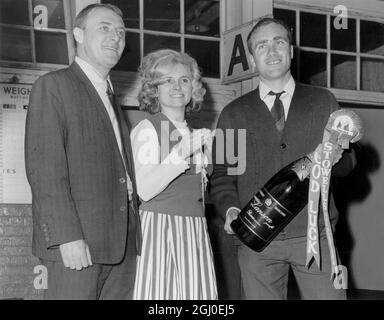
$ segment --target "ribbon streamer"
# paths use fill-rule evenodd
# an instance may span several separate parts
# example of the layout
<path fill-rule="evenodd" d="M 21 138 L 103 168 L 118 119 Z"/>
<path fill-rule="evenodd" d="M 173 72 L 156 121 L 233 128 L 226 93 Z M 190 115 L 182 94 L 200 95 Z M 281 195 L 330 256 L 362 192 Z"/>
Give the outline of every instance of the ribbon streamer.
<path fill-rule="evenodd" d="M 338 260 L 334 243 L 333 233 L 328 210 L 329 188 L 331 177 L 331 173 L 335 155 L 336 146 L 339 145 L 344 149 L 349 148 L 349 143 L 358 141 L 362 136 L 362 127 L 360 118 L 351 110 L 341 109 L 331 114 L 324 132 L 323 142 L 310 157 L 313 163 L 311 171 L 308 198 L 308 223 L 307 232 L 306 265 L 308 268 L 310 263 L 314 258 L 320 270 L 321 262 L 319 247 L 318 214 L 320 193 L 321 195 L 322 205 L 324 221 L 331 262 L 331 279 L 338 281 L 342 280 L 346 278 L 346 274 L 344 274 L 342 266 L 338 265 Z"/>
<path fill-rule="evenodd" d="M 331 177 L 331 172 L 335 154 L 335 145 L 330 142 L 325 142 L 314 152 L 314 164 L 312 167 L 310 179 L 308 210 L 307 245 L 307 252 L 306 265 L 308 267 L 313 257 L 320 270 L 321 260 L 319 248 L 318 213 L 320 193 L 321 194 L 321 198 L 326 235 L 330 254 L 332 268 L 331 277 L 333 278 L 338 269 L 336 251 L 333 238 L 333 234 L 328 210 L 329 188 Z"/>
<path fill-rule="evenodd" d="M 321 194 L 323 213 L 325 227 L 328 244 L 329 249 L 330 253 L 331 263 L 332 268 L 331 271 L 331 279 L 336 274 L 337 266 L 337 260 L 336 249 L 334 244 L 332 227 L 331 226 L 329 214 L 328 210 L 329 188 L 331 176 L 331 172 L 332 164 L 334 160 L 334 154 L 335 147 L 331 142 L 327 142 L 323 144 L 322 161 L 322 175 Z"/>
<path fill-rule="evenodd" d="M 308 266 L 313 257 L 319 267 L 320 265 L 320 257 L 318 235 L 318 211 L 320 195 L 321 169 L 320 167 L 321 163 L 321 145 L 316 150 L 313 155 L 310 155 L 311 160 L 313 165 L 312 166 L 310 174 L 310 180 L 308 198 L 308 213 L 307 236 L 307 246 L 306 251 L 307 255 L 306 262 L 306 266 Z"/>

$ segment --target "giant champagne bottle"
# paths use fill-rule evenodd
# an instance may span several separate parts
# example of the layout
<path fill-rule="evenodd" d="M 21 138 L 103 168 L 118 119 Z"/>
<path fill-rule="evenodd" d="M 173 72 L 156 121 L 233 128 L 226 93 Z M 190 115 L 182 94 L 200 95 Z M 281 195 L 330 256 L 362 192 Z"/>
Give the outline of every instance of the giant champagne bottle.
<path fill-rule="evenodd" d="M 253 197 L 238 215 L 238 218 L 231 222 L 231 228 L 242 242 L 255 251 L 262 251 L 279 233 L 306 205 L 308 201 L 308 195 L 309 179 L 311 164 L 310 156 L 305 156 L 288 165 L 275 174 Z"/>
<path fill-rule="evenodd" d="M 314 153 L 311 154 L 293 162 L 282 169 L 271 178 L 253 197 L 238 215 L 237 219 L 232 221 L 231 227 L 239 239 L 250 248 L 256 251 L 262 251 L 279 233 L 308 203 L 308 194 L 312 161 Z M 352 111 L 348 109 L 341 109 L 332 113 L 329 118 L 328 122 L 324 131 L 323 142 L 329 142 L 334 145 L 338 144 L 344 149 L 349 148 L 349 142 L 355 142 L 361 139 L 363 133 L 361 119 Z"/>

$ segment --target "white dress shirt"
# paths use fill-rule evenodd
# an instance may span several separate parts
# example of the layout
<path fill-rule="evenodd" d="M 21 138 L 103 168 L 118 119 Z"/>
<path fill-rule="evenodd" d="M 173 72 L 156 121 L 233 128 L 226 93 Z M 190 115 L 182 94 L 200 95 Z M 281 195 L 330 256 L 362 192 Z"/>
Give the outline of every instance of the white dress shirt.
<path fill-rule="evenodd" d="M 289 110 L 291 102 L 295 89 L 295 82 L 292 76 L 291 76 L 286 85 L 284 86 L 283 91 L 286 91 L 280 96 L 280 100 L 282 101 L 284 109 L 285 119 L 286 121 L 287 119 Z M 259 87 L 259 91 L 260 99 L 265 102 L 270 112 L 272 108 L 276 97 L 272 95 L 269 95 L 269 91 L 274 91 L 265 84 L 265 83 L 260 80 Z"/>

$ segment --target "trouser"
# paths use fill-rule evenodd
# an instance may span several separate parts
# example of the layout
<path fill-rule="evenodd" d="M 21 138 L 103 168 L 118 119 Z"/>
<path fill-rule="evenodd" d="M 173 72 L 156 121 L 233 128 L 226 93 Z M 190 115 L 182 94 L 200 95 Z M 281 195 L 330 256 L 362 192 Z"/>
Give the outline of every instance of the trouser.
<path fill-rule="evenodd" d="M 70 269 L 65 267 L 62 261 L 52 261 L 42 260 L 42 264 L 47 267 L 48 277 L 48 287 L 44 294 L 44 298 L 48 300 L 128 300 L 132 299 L 136 269 L 136 260 L 135 227 L 132 207 L 129 211 L 129 224 L 125 254 L 121 263 L 112 265 L 106 264 L 94 264 L 79 271 Z"/>
<path fill-rule="evenodd" d="M 262 299 L 266 300 L 285 299 L 287 298 L 289 268 L 291 267 L 297 283 L 299 290 L 302 299 L 321 300 L 321 299 L 338 300 L 346 299 L 346 291 L 343 289 L 336 289 L 331 278 L 331 264 L 327 240 L 325 233 L 320 236 L 321 266 L 321 271 L 313 260 L 309 268 L 306 267 L 306 237 L 302 237 L 283 240 L 272 241 L 262 252 L 256 252 L 243 245 L 239 246 L 238 256 L 245 296 L 247 300 L 257 300 Z"/>

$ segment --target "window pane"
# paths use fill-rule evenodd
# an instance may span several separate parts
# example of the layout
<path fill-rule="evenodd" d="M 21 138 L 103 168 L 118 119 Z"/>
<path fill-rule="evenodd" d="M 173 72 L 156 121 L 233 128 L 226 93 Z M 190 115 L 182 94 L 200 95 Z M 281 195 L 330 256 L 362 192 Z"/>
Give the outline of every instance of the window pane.
<path fill-rule="evenodd" d="M 66 34 L 40 31 L 35 31 L 36 57 L 36 62 L 41 63 L 48 63 L 68 65 L 69 64 L 67 43 Z"/>
<path fill-rule="evenodd" d="M 0 27 L 0 59 L 5 60 L 21 61 L 32 62 L 30 31 L 5 27 Z"/>
<path fill-rule="evenodd" d="M 145 35 L 144 38 L 144 53 L 146 54 L 152 51 L 159 49 L 163 49 L 167 48 L 175 50 L 180 51 L 180 38 L 178 37 L 169 37 L 154 35 Z"/>
<path fill-rule="evenodd" d="M 144 0 L 144 29 L 163 31 L 180 33 L 180 0 Z"/>
<path fill-rule="evenodd" d="M 126 44 L 121 58 L 119 62 L 114 69 L 117 70 L 128 71 L 132 71 L 136 72 L 140 63 L 140 41 L 139 34 L 135 33 L 126 32 Z"/>
<path fill-rule="evenodd" d="M 357 89 L 356 80 L 356 57 L 341 55 L 331 54 L 331 87 L 335 88 L 355 90 Z"/>
<path fill-rule="evenodd" d="M 0 23 L 10 24 L 23 25 L 30 25 L 29 16 L 28 1 L 24 0 L 0 0 Z"/>
<path fill-rule="evenodd" d="M 211 77 L 220 78 L 219 65 L 220 59 L 219 55 L 220 49 L 219 42 L 212 41 L 208 41 L 189 39 L 185 39 L 185 51 L 195 58 L 201 70 L 204 77 Z"/>
<path fill-rule="evenodd" d="M 361 41 L 361 52 L 382 55 L 384 55 L 384 24 L 376 22 L 368 21 L 361 21 L 360 29 Z"/>
<path fill-rule="evenodd" d="M 361 61 L 361 90 L 373 91 L 384 92 L 384 62 L 383 60 L 367 58 L 362 58 Z"/>
<path fill-rule="evenodd" d="M 331 49 L 335 50 L 348 51 L 356 52 L 356 19 L 348 19 L 348 25 L 347 29 L 336 29 L 333 22 L 335 17 L 331 16 L 330 22 L 331 26 L 330 25 L 331 33 Z"/>
<path fill-rule="evenodd" d="M 123 18 L 126 28 L 139 28 L 139 0 L 103 0 L 102 3 L 108 3 L 116 5 L 116 6 L 122 10 L 123 14 Z"/>
<path fill-rule="evenodd" d="M 220 2 L 215 0 L 196 1 L 194 0 L 185 0 L 185 33 L 209 36 L 220 37 L 220 24 L 219 20 L 220 10 Z"/>
<path fill-rule="evenodd" d="M 296 27 L 296 12 L 291 10 L 282 9 L 274 8 L 273 10 L 273 14 L 274 18 L 284 21 L 287 24 L 291 31 L 292 35 L 292 44 L 295 45 L 296 43 L 296 37 L 295 33 Z"/>
<path fill-rule="evenodd" d="M 50 28 L 65 29 L 65 23 L 64 14 L 63 1 L 61 0 L 33 0 L 33 8 L 36 8 L 36 6 L 41 5 L 46 7 L 48 16 L 48 26 L 46 27 Z M 41 12 L 39 9 L 37 13 L 33 13 L 33 17 L 35 18 L 39 15 L 40 15 L 42 11 Z"/>
<path fill-rule="evenodd" d="M 320 48 L 326 48 L 326 15 L 302 12 L 300 14 L 300 45 L 303 46 L 313 47 Z"/>
<path fill-rule="evenodd" d="M 291 68 L 290 66 L 291 75 L 292 75 L 294 79 L 299 79 L 298 72 L 299 74 L 298 63 L 299 50 L 296 46 L 295 48 L 294 46 L 293 57 L 291 61 Z"/>
<path fill-rule="evenodd" d="M 307 52 L 301 51 L 300 54 L 300 81 L 307 84 L 322 86 L 326 87 L 327 83 L 326 62 L 326 54 L 324 53 Z"/>

